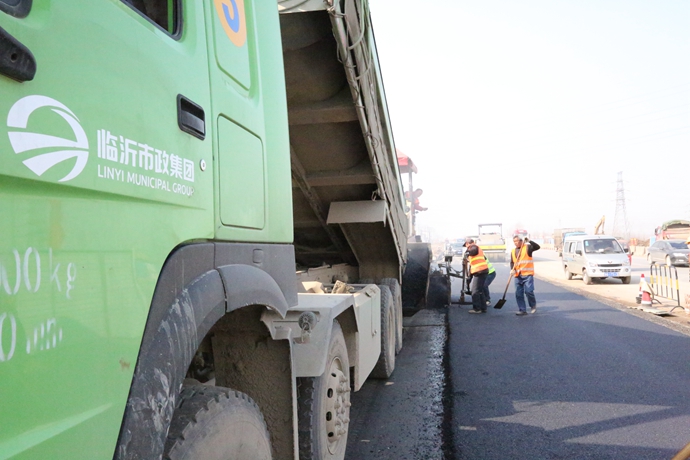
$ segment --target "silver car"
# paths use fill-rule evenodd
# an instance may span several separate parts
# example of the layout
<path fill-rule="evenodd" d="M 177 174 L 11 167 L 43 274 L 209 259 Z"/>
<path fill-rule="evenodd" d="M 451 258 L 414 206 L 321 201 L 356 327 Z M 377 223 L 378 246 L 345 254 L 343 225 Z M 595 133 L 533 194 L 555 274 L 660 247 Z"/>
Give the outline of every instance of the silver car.
<path fill-rule="evenodd" d="M 647 255 L 647 261 L 650 263 L 664 263 L 667 265 L 688 265 L 688 255 L 690 251 L 685 241 L 680 239 L 674 239 L 670 240 L 661 240 L 657 241 L 649 247 Z"/>

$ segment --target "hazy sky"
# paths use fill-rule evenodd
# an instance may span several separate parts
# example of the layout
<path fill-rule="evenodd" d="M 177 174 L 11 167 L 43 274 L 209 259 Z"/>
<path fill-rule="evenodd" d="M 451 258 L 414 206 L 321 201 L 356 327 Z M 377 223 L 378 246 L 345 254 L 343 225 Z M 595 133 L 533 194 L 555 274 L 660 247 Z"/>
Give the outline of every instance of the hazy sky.
<path fill-rule="evenodd" d="M 391 120 L 397 148 L 411 157 L 419 169 L 413 184 L 425 190 L 420 202 L 430 210 L 418 214 L 418 229 L 439 237 L 454 238 L 476 233 L 477 223 L 502 222 L 506 236 L 518 225 L 534 233 L 560 227 L 585 226 L 590 232 L 601 217 L 606 216 L 606 232 L 612 233 L 616 214 L 618 172 L 622 172 L 627 219 L 633 235 L 650 235 L 661 221 L 690 218 L 690 0 L 437 0 L 431 3 L 408 0 L 369 0 Z"/>

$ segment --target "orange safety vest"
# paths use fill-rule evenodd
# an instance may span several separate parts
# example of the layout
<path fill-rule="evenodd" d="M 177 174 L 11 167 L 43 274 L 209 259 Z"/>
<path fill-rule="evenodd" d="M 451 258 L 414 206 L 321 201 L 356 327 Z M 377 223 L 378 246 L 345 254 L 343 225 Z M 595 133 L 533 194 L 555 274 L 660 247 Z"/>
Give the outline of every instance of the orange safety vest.
<path fill-rule="evenodd" d="M 483 252 L 481 248 L 478 247 L 479 253 L 475 256 L 468 256 L 468 260 L 470 264 L 470 273 L 473 274 L 480 272 L 484 270 L 488 270 L 488 264 Z"/>
<path fill-rule="evenodd" d="M 513 269 L 515 270 L 516 276 L 525 276 L 534 275 L 534 269 L 533 258 L 528 255 L 527 249 L 527 245 L 523 244 L 522 248 L 520 250 L 520 256 L 518 262 L 515 255 L 515 250 L 511 251 L 511 256 L 513 264 Z"/>

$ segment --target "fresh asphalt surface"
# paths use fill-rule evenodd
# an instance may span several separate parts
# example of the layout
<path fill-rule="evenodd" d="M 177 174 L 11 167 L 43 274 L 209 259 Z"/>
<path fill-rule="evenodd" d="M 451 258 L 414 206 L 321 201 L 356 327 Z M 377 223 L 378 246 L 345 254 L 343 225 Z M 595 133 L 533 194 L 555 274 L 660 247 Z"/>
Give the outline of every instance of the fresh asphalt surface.
<path fill-rule="evenodd" d="M 537 314 L 518 317 L 512 282 L 503 308 L 479 316 L 466 313 L 472 306 L 458 304 L 405 319 L 405 349 L 397 356 L 396 370 L 389 382 L 369 380 L 359 393 L 354 393 L 346 460 L 388 459 L 669 459 L 690 441 L 690 337 L 538 279 L 534 282 L 538 305 Z M 502 295 L 509 277 L 507 264 L 495 264 L 498 275 L 491 287 L 493 306 Z M 461 285 L 453 285 L 453 300 L 457 303 Z M 445 350 L 438 342 L 447 338 Z"/>

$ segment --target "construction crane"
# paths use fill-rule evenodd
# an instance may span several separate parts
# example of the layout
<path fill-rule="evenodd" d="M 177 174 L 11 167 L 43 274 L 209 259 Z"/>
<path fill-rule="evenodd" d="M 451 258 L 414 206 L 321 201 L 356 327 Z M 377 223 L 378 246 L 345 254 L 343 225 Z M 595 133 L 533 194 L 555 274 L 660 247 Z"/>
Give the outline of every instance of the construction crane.
<path fill-rule="evenodd" d="M 605 215 L 601 217 L 601 218 L 596 224 L 594 230 L 594 234 L 597 235 L 603 235 L 604 233 L 605 219 Z"/>

